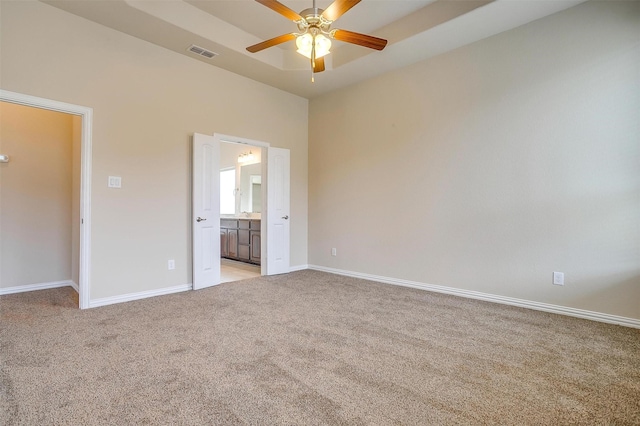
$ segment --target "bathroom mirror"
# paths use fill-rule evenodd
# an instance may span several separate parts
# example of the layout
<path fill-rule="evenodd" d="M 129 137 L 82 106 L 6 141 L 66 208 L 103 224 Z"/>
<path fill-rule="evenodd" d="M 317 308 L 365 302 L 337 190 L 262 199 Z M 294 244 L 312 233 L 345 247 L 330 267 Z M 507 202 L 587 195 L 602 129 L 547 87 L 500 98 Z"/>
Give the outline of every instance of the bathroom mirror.
<path fill-rule="evenodd" d="M 261 213 L 261 198 L 262 193 L 261 184 L 262 179 L 261 178 L 262 164 L 260 163 L 241 166 L 240 181 L 240 190 L 241 196 L 240 211 L 242 212 Z"/>

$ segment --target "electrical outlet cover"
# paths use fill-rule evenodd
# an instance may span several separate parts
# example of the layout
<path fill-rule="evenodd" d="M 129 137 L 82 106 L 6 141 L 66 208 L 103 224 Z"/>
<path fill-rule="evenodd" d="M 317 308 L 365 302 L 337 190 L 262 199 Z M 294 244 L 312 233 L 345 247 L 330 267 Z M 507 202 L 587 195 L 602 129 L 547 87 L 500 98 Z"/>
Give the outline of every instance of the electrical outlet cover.
<path fill-rule="evenodd" d="M 564 273 L 560 272 L 553 272 L 553 284 L 556 285 L 564 285 Z"/>

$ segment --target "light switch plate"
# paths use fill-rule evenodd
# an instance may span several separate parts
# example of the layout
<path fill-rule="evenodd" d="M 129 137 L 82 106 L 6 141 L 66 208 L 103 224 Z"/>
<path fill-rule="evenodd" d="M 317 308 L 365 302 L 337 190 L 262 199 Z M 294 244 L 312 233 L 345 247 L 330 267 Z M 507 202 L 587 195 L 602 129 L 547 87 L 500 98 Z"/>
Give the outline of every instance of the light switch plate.
<path fill-rule="evenodd" d="M 121 182 L 122 178 L 117 176 L 109 176 L 108 179 L 108 187 L 111 188 L 121 188 Z"/>

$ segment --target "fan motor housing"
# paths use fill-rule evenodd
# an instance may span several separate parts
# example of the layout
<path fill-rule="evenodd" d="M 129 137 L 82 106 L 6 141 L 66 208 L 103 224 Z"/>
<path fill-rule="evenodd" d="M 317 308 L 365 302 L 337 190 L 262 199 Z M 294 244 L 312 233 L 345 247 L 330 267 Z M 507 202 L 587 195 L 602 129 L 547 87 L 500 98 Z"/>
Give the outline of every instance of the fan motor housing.
<path fill-rule="evenodd" d="M 303 22 L 302 20 L 297 22 L 300 31 L 307 32 L 311 29 L 315 28 L 321 32 L 328 33 L 330 26 L 332 22 L 326 19 L 322 16 L 324 9 L 318 8 L 309 8 L 300 12 L 300 16 L 304 18 Z"/>
<path fill-rule="evenodd" d="M 320 15 L 324 12 L 324 10 L 319 8 L 309 8 L 300 12 L 299 14 L 306 19 L 314 19 L 314 18 L 319 20 Z"/>

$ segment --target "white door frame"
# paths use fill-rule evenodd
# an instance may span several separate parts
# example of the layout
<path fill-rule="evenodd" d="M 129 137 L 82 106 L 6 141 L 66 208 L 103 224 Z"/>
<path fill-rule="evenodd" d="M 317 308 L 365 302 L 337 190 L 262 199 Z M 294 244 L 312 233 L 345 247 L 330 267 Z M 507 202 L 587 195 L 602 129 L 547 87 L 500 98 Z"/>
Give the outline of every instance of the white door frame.
<path fill-rule="evenodd" d="M 80 199 L 80 216 L 79 271 L 79 309 L 86 309 L 90 307 L 91 236 L 91 182 L 92 118 L 93 112 L 92 108 L 56 101 L 4 90 L 0 90 L 0 100 L 7 102 L 80 116 L 82 120 L 81 131 L 81 160 Z"/>

